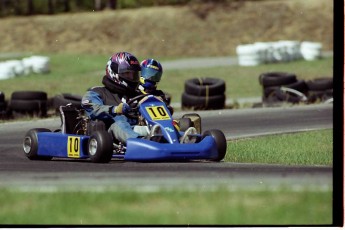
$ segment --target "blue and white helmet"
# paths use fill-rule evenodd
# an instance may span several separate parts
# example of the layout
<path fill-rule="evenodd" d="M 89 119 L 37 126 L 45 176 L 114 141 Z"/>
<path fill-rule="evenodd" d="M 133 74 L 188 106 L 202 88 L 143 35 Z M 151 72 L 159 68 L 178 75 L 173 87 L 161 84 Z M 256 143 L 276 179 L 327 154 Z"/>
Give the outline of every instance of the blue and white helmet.
<path fill-rule="evenodd" d="M 146 59 L 141 62 L 141 74 L 140 83 L 143 88 L 147 90 L 151 90 L 156 88 L 161 79 L 163 71 L 161 64 L 156 60 L 154 59 Z"/>

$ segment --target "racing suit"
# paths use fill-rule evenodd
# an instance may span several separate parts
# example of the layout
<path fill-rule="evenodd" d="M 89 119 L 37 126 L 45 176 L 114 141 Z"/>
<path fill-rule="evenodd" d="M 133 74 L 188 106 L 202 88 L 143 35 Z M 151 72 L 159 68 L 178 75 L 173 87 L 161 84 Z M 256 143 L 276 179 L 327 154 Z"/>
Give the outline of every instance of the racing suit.
<path fill-rule="evenodd" d="M 125 116 L 121 114 L 114 113 L 115 109 L 113 109 L 122 102 L 121 99 L 126 96 L 131 97 L 135 96 L 135 94 L 125 95 L 125 91 L 110 80 L 104 75 L 102 83 L 106 86 L 98 86 L 90 88 L 85 94 L 82 99 L 82 106 L 91 120 L 100 120 L 104 122 L 108 132 L 112 134 L 114 138 L 122 142 L 122 143 L 126 143 L 128 138 L 135 138 L 139 137 L 139 134 L 133 131 L 131 125 L 135 125 L 136 120 L 129 119 Z"/>

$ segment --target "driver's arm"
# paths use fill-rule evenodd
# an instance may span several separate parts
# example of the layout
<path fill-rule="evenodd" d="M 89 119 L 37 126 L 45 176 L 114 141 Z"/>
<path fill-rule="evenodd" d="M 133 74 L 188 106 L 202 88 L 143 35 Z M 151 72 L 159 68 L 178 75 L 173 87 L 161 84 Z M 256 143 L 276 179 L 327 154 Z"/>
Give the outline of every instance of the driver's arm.
<path fill-rule="evenodd" d="M 97 92 L 91 91 L 87 91 L 84 96 L 83 96 L 81 105 L 91 119 L 95 120 L 96 119 L 100 119 L 100 120 L 112 118 L 118 114 L 116 112 L 120 105 L 117 106 L 111 105 L 105 105 L 102 98 L 101 97 Z M 122 107 L 124 105 L 122 104 L 121 104 Z M 121 107 L 121 111 L 122 113 L 122 109 Z"/>

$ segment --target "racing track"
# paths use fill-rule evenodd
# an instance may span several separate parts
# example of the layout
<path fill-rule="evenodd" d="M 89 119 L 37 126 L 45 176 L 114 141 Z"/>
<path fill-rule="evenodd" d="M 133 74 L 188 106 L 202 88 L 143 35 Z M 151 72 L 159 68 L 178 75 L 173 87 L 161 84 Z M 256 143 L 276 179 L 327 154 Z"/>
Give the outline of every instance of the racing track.
<path fill-rule="evenodd" d="M 127 187 L 133 189 L 151 189 L 159 187 L 173 187 L 182 184 L 186 189 L 193 185 L 203 189 L 212 188 L 213 185 L 222 184 L 232 189 L 243 187 L 254 189 L 287 185 L 297 189 L 308 186 L 318 189 L 330 189 L 332 185 L 332 167 L 313 166 L 305 167 L 276 165 L 205 162 L 198 162 L 150 163 L 126 162 L 114 160 L 107 164 L 94 164 L 85 160 L 55 159 L 51 161 L 30 161 L 23 154 L 21 144 L 23 136 L 28 129 L 40 127 L 50 128 L 53 130 L 58 128 L 60 124 L 59 118 L 41 120 L 26 122 L 12 122 L 0 124 L 0 186 L 18 186 L 22 189 L 53 189 L 63 185 L 67 189 L 88 189 L 99 190 L 110 186 L 114 189 Z M 278 133 L 333 128 L 333 105 L 329 104 L 300 106 L 281 108 L 265 108 L 230 110 L 204 111 L 197 112 L 201 115 L 203 130 L 214 128 L 221 129 L 229 140 L 233 139 Z M 179 118 L 182 113 L 176 113 L 174 117 Z"/>

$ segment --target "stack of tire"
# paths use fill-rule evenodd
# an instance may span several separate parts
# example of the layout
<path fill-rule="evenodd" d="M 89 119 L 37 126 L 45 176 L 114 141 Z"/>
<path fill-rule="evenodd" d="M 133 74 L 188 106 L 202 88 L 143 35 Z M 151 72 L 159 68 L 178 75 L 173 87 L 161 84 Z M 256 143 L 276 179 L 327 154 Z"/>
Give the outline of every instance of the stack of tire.
<path fill-rule="evenodd" d="M 55 110 L 58 111 L 60 106 L 64 106 L 68 104 L 70 104 L 78 109 L 81 109 L 81 106 L 82 96 L 75 94 L 67 93 L 63 93 L 58 95 L 57 95 L 51 100 L 53 100 L 52 105 Z"/>
<path fill-rule="evenodd" d="M 225 90 L 226 88 L 224 80 L 215 78 L 203 77 L 205 78 L 195 78 L 186 80 L 184 86 L 184 91 L 182 95 L 181 101 L 182 109 L 206 110 L 219 109 L 223 109 L 225 106 L 225 99 L 226 101 Z"/>
<path fill-rule="evenodd" d="M 30 116 L 47 117 L 47 113 L 49 109 L 54 109 L 57 113 L 60 107 L 58 106 L 70 104 L 81 110 L 81 104 L 82 96 L 68 93 L 64 93 L 57 95 L 52 98 L 48 98 L 46 92 L 40 91 L 14 91 L 11 96 L 9 102 L 5 101 L 5 96 L 3 92 L 0 92 L 0 118 L 5 119 L 13 117 L 14 118 L 22 116 Z"/>
<path fill-rule="evenodd" d="M 333 78 L 329 77 L 320 77 L 322 78 L 318 78 L 311 80 L 306 81 L 306 84 L 308 88 L 308 102 L 312 103 L 332 101 L 333 97 Z"/>
<path fill-rule="evenodd" d="M 16 91 L 12 93 L 8 106 L 11 112 L 19 115 L 23 114 L 24 115 L 44 117 L 47 116 L 47 93 L 42 91 Z"/>
<path fill-rule="evenodd" d="M 5 99 L 5 95 L 4 93 L 0 91 L 0 119 L 4 119 L 8 117 L 7 107 L 7 103 Z"/>
<path fill-rule="evenodd" d="M 308 88 L 306 82 L 303 80 L 297 80 L 296 74 L 281 72 L 269 72 L 263 73 L 259 76 L 259 82 L 262 87 L 263 93 L 262 99 L 263 103 L 268 105 L 279 104 L 283 102 L 295 103 L 306 102 L 307 98 Z"/>

